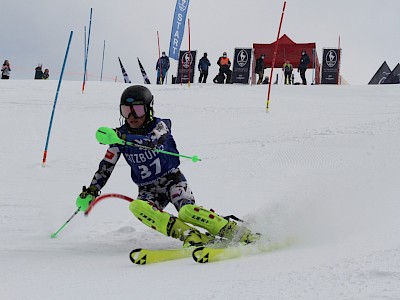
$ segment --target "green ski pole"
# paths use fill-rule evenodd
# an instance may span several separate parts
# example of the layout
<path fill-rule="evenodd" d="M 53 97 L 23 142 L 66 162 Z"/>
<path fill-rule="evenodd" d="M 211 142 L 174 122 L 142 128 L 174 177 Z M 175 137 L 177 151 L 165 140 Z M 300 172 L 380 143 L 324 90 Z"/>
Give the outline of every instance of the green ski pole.
<path fill-rule="evenodd" d="M 70 218 L 58 229 L 55 233 L 51 234 L 51 238 L 56 238 L 58 233 L 67 225 L 70 221 L 80 210 L 80 208 L 78 208 Z"/>
<path fill-rule="evenodd" d="M 197 155 L 191 156 L 182 155 L 177 153 L 167 151 L 155 148 L 129 142 L 125 141 L 118 137 L 117 133 L 111 128 L 107 127 L 100 127 L 96 132 L 96 138 L 99 143 L 107 145 L 116 144 L 132 146 L 150 150 L 156 152 L 180 157 L 190 159 L 194 162 L 201 161 L 201 160 Z"/>

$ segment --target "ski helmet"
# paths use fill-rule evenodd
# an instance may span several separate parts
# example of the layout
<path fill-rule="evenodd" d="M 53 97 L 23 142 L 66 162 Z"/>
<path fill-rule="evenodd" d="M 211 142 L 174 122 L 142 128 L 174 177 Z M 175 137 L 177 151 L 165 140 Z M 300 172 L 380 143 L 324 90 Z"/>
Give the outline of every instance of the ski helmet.
<path fill-rule="evenodd" d="M 129 87 L 125 89 L 121 96 L 120 105 L 134 105 L 138 105 L 143 104 L 145 109 L 146 120 L 145 123 L 146 125 L 153 120 L 153 96 L 149 89 L 143 86 L 139 85 L 135 85 Z M 120 106 L 120 111 L 122 107 Z"/>

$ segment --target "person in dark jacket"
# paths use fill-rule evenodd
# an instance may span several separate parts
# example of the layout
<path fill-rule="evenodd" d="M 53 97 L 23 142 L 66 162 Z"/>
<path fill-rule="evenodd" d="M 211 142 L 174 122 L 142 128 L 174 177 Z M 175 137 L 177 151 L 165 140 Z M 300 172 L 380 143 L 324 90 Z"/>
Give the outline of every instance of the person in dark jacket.
<path fill-rule="evenodd" d="M 264 73 L 265 65 L 264 61 L 265 57 L 265 54 L 261 54 L 261 56 L 256 60 L 255 73 L 258 74 L 258 79 L 257 84 L 261 84 L 263 81 Z"/>
<path fill-rule="evenodd" d="M 35 75 L 34 79 L 43 79 L 43 77 L 42 64 L 38 64 L 38 65 L 35 69 Z"/>
<path fill-rule="evenodd" d="M 49 78 L 49 69 L 46 68 L 43 74 L 43 79 L 46 80 Z"/>
<path fill-rule="evenodd" d="M 166 56 L 166 54 L 163 50 L 162 55 L 158 60 L 156 65 L 157 75 L 157 84 L 163 84 L 165 80 L 166 75 L 170 67 L 170 61 L 168 56 Z"/>
<path fill-rule="evenodd" d="M 226 83 L 231 83 L 231 77 L 232 71 L 230 70 L 231 64 L 226 52 L 223 52 L 223 55 L 219 58 L 217 63 L 220 67 L 219 73 L 216 78 L 219 76 L 220 77 L 227 75 L 226 76 Z M 215 80 L 214 81 L 215 83 Z"/>
<path fill-rule="evenodd" d="M 2 79 L 9 79 L 11 70 L 9 61 L 7 60 L 5 60 L 3 64 L 1 69 Z"/>
<path fill-rule="evenodd" d="M 200 74 L 198 82 L 201 83 L 206 83 L 206 82 L 208 75 L 208 70 L 210 65 L 211 67 L 211 64 L 207 57 L 207 53 L 204 53 L 203 57 L 199 60 L 198 68 L 200 73 Z"/>
<path fill-rule="evenodd" d="M 310 63 L 310 59 L 308 55 L 305 50 L 303 50 L 301 56 L 298 68 L 298 72 L 300 72 L 300 76 L 302 80 L 302 84 L 305 85 L 307 85 L 307 81 L 305 75 L 305 73 L 307 69 L 308 64 Z"/>

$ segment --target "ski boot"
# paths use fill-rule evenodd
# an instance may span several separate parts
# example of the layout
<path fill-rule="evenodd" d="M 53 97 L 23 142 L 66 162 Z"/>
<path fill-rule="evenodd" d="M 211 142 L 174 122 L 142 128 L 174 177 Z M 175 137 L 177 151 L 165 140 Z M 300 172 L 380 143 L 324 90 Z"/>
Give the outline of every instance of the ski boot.
<path fill-rule="evenodd" d="M 238 218 L 231 216 L 224 218 L 215 213 L 214 211 L 205 209 L 196 205 L 189 204 L 182 207 L 179 212 L 179 218 L 185 222 L 205 229 L 213 235 L 226 239 L 230 241 L 245 244 L 253 243 L 260 239 L 261 235 L 252 233 L 250 230 L 243 226 L 239 226 L 235 221 L 229 221 L 230 218 L 240 221 Z"/>
<path fill-rule="evenodd" d="M 174 217 L 171 217 L 168 226 L 168 235 L 174 238 L 180 239 L 183 243 L 183 248 L 194 247 L 204 246 L 210 242 L 215 238 L 209 235 L 202 233 L 197 229 L 188 225 L 178 218 Z"/>
<path fill-rule="evenodd" d="M 259 233 L 253 233 L 247 228 L 243 226 L 237 225 L 239 224 L 234 221 L 229 221 L 228 219 L 228 223 L 222 228 L 218 234 L 220 236 L 232 241 L 232 242 L 239 243 L 245 245 L 256 242 L 261 239 L 261 234 Z"/>

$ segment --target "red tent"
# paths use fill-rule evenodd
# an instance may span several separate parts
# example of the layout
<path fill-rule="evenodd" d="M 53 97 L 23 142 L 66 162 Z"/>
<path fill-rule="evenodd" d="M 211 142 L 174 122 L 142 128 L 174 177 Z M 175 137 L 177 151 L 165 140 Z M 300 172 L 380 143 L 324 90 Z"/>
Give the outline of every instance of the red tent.
<path fill-rule="evenodd" d="M 316 43 L 296 43 L 291 40 L 285 33 L 279 40 L 278 45 L 277 53 L 274 68 L 281 69 L 286 60 L 290 61 L 294 68 L 298 67 L 301 55 L 302 50 L 306 51 L 310 58 L 310 62 L 307 68 L 315 68 L 315 83 L 318 84 L 320 83 L 320 66 L 317 55 L 316 50 Z M 264 64 L 269 68 L 272 66 L 272 62 L 273 56 L 275 49 L 276 40 L 274 43 L 268 44 L 253 44 L 254 52 L 254 56 L 253 67 L 255 64 L 255 60 L 259 58 L 261 54 L 265 54 Z M 253 74 L 254 72 L 254 67 L 253 68 Z"/>

